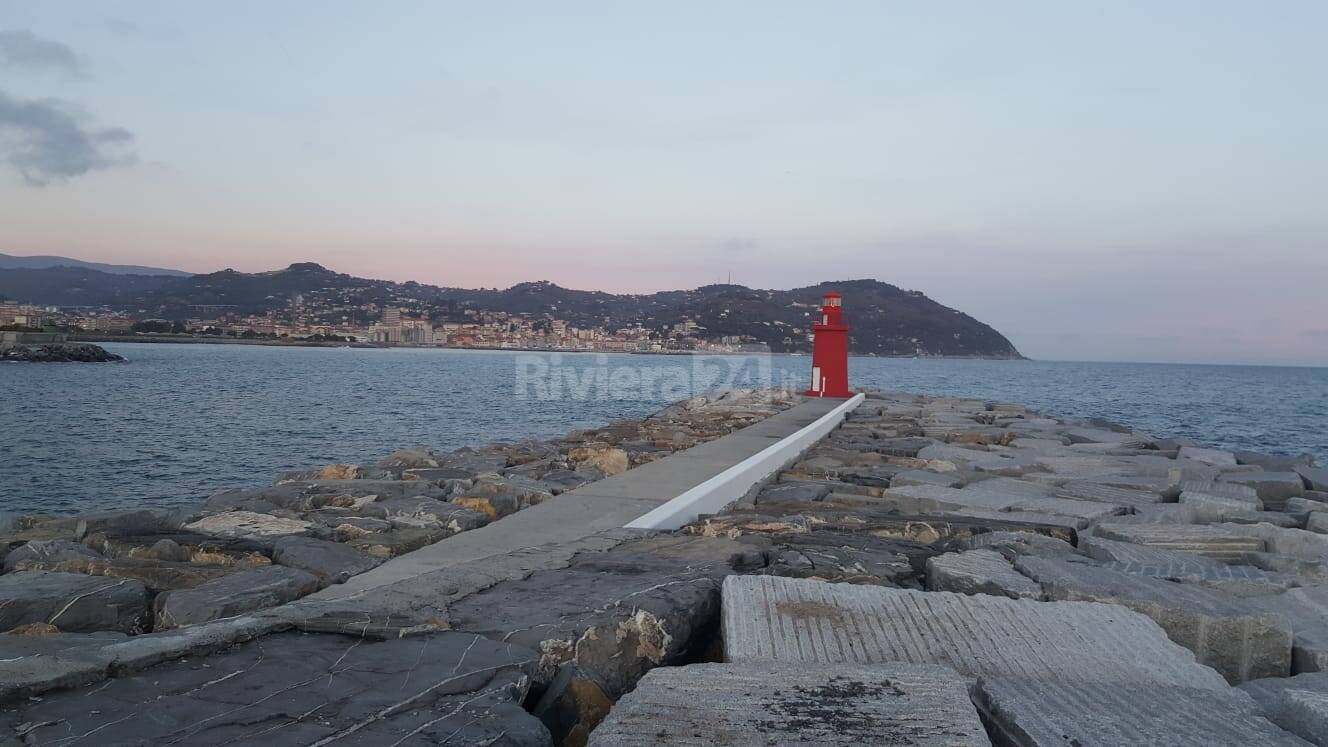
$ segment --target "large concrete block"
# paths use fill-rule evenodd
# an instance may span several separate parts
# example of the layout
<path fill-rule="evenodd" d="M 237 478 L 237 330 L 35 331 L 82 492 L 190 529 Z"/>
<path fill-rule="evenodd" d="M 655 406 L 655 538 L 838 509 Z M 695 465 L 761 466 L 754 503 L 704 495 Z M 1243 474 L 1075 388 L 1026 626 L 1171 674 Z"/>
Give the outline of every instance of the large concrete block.
<path fill-rule="evenodd" d="M 1056 498 L 1038 494 L 1039 486 L 1030 485 L 1031 490 L 1014 490 L 999 486 L 981 487 L 989 480 L 977 483 L 967 488 L 957 489 L 933 485 L 915 485 L 885 490 L 884 497 L 914 500 L 919 510 L 941 510 L 974 509 L 991 511 L 1041 513 L 1052 514 L 1088 521 L 1099 520 L 1123 513 L 1123 508 L 1112 504 Z"/>
<path fill-rule="evenodd" d="M 1212 667 L 1233 683 L 1270 676 L 1287 676 L 1291 671 L 1292 631 L 1283 618 L 1203 588 L 1120 572 L 1083 563 L 1070 563 L 1047 558 L 1026 557 L 1017 559 L 1014 567 L 1037 582 L 1048 599 L 1068 601 L 1091 601 L 1119 604 L 1151 617 L 1164 629 L 1172 640 L 1193 651 L 1198 661 Z"/>
<path fill-rule="evenodd" d="M 1271 510 L 1282 510 L 1287 499 L 1303 495 L 1305 487 L 1302 477 L 1297 472 L 1253 472 L 1249 473 L 1233 473 L 1223 474 L 1220 479 L 1222 481 L 1254 488 L 1266 507 Z"/>
<path fill-rule="evenodd" d="M 1235 455 L 1231 452 L 1222 450 L 1187 446 L 1182 446 L 1178 453 L 1178 459 L 1189 459 L 1220 467 L 1231 466 L 1235 467 L 1237 463 Z"/>
<path fill-rule="evenodd" d="M 1196 662 L 1192 653 L 1167 639 L 1163 630 L 1146 617 L 1120 606 L 1089 603 L 1015 600 L 994 596 L 912 591 L 763 576 L 732 576 L 724 581 L 722 621 L 726 660 L 736 663 L 759 661 L 871 664 L 898 662 L 947 665 L 968 676 L 1019 676 L 1106 682 L 1152 681 L 1180 686 L 1223 689 L 1227 683 L 1213 670 Z"/>
<path fill-rule="evenodd" d="M 1289 622 L 1294 634 L 1292 671 L 1296 674 L 1307 672 L 1328 672 L 1328 586 L 1299 587 L 1275 596 L 1250 599 L 1249 603 L 1265 611 L 1279 615 Z"/>
<path fill-rule="evenodd" d="M 1328 469 L 1306 465 L 1297 465 L 1293 471 L 1300 475 L 1307 489 L 1315 491 L 1328 491 Z"/>
<path fill-rule="evenodd" d="M 1262 707 L 1273 706 L 1287 690 L 1302 690 L 1328 694 L 1328 672 L 1311 672 L 1280 678 L 1268 678 L 1249 681 L 1238 686 L 1243 691 L 1251 695 Z"/>
<path fill-rule="evenodd" d="M 1328 536 L 1314 532 L 1295 528 L 1279 527 L 1268 523 L 1248 524 L 1237 524 L 1230 523 L 1217 526 L 1221 530 L 1263 540 L 1268 551 L 1305 561 L 1320 562 L 1328 562 Z"/>
<path fill-rule="evenodd" d="M 1273 747 L 1305 747 L 1306 743 L 1266 720 L 1251 697 L 1236 689 L 1211 690 L 1138 683 L 1123 685 L 1092 682 L 1055 682 L 1018 678 L 1000 679 L 981 678 L 974 698 L 997 743 L 1022 747 L 1117 747 L 1121 745 L 1164 745 L 1168 747 L 1212 747 L 1216 745 L 1254 745 Z"/>
<path fill-rule="evenodd" d="M 1160 503 L 1164 498 L 1159 492 L 1130 489 L 1081 480 L 1069 480 L 1054 488 L 1053 492 L 1057 497 L 1114 504 L 1133 508 Z"/>
<path fill-rule="evenodd" d="M 1258 494 L 1255 489 L 1246 485 L 1227 482 L 1196 480 L 1182 480 L 1177 487 L 1182 492 L 1199 493 L 1218 496 L 1243 501 L 1257 508 L 1259 503 Z"/>
<path fill-rule="evenodd" d="M 944 591 L 968 594 L 988 594 L 1017 598 L 1038 599 L 1041 595 L 1041 588 L 1033 581 L 1016 571 L 999 552 L 978 549 L 960 553 L 948 553 L 927 559 L 927 587 L 933 591 Z"/>
<path fill-rule="evenodd" d="M 1261 504 L 1251 504 L 1239 499 L 1197 492 L 1185 491 L 1180 495 L 1179 504 L 1191 508 L 1197 523 L 1208 523 L 1219 522 L 1253 513 L 1261 509 Z"/>
<path fill-rule="evenodd" d="M 1283 728 L 1321 747 L 1328 745 L 1328 693 L 1299 690 L 1290 690 L 1285 692 L 1280 703 L 1274 708 L 1268 710 L 1269 719 Z"/>
<path fill-rule="evenodd" d="M 810 667 L 769 662 L 746 664 L 699 664 L 683 667 L 658 668 L 646 674 L 633 692 L 623 697 L 591 736 L 588 744 L 609 747 L 664 745 L 767 747 L 771 745 L 849 745 L 898 744 L 954 747 L 990 744 L 966 689 L 965 680 L 947 667 L 899 664 L 866 667 Z"/>
<path fill-rule="evenodd" d="M 1218 560 L 1239 562 L 1251 554 L 1266 551 L 1266 544 L 1263 539 L 1240 530 L 1232 530 L 1230 525 L 1187 525 L 1104 522 L 1094 528 L 1096 536 L 1123 542 L 1128 542 L 1161 549 L 1190 553 Z"/>
<path fill-rule="evenodd" d="M 1101 562 L 1105 567 L 1122 573 L 1204 586 L 1235 596 L 1252 596 L 1273 594 L 1304 584 L 1301 579 L 1293 575 L 1266 570 L 1250 565 L 1230 565 L 1192 554 L 1165 550 L 1095 537 L 1085 537 L 1080 540 L 1079 551 Z"/>

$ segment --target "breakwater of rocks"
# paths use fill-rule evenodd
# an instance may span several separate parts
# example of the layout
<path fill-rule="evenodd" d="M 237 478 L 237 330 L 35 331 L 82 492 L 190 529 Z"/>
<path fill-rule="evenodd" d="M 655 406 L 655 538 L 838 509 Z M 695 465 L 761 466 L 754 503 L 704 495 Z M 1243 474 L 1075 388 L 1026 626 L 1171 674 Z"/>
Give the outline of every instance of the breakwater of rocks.
<path fill-rule="evenodd" d="M 0 361 L 19 362 L 108 362 L 125 360 L 122 356 L 112 353 L 97 345 L 88 343 L 54 343 L 50 344 L 22 344 L 10 345 L 0 348 Z"/>
<path fill-rule="evenodd" d="M 610 531 L 429 570 L 345 597 L 297 600 L 424 546 L 617 473 L 754 424 L 794 402 L 745 393 L 678 404 L 648 419 L 570 435 L 556 442 L 505 444 L 441 455 L 411 448 L 368 466 L 335 465 L 281 477 L 273 487 L 221 493 L 194 511 L 150 511 L 12 520 L 0 591 L 1 729 L 34 745 L 97 733 L 101 739 L 197 743 L 764 744 L 772 743 L 1059 744 L 1323 744 L 1328 684 L 1328 474 L 1307 458 L 1220 451 L 1107 423 L 1057 420 L 1012 404 L 873 393 L 839 429 L 736 506 L 673 533 Z"/>

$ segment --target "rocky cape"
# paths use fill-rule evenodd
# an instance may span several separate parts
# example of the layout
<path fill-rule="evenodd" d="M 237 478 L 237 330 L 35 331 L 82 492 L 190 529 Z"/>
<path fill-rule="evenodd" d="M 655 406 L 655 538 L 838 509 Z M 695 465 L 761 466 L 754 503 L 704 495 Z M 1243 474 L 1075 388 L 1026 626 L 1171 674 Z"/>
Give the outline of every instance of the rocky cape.
<path fill-rule="evenodd" d="M 97 306 L 146 312 L 170 320 L 197 316 L 199 305 L 224 305 L 243 315 L 286 308 L 297 293 L 307 299 L 331 291 L 345 306 L 392 305 L 439 320 L 463 317 L 466 308 L 556 317 L 580 326 L 616 328 L 638 324 L 661 331 L 687 320 L 696 322 L 704 339 L 747 335 L 777 352 L 805 352 L 810 349 L 808 333 L 824 293 L 832 289 L 844 294 L 850 326 L 850 352 L 863 355 L 965 357 L 1013 359 L 1023 358 L 1010 341 L 994 328 L 960 311 L 942 305 L 922 294 L 873 279 L 843 280 L 787 290 L 754 289 L 730 283 L 649 294 L 617 294 L 564 288 L 549 282 L 522 283 L 506 289 L 469 289 L 367 279 L 335 272 L 314 263 L 298 263 L 277 271 L 244 274 L 233 270 L 183 277 L 106 273 L 89 267 L 0 268 L 0 296 L 41 304 Z"/>

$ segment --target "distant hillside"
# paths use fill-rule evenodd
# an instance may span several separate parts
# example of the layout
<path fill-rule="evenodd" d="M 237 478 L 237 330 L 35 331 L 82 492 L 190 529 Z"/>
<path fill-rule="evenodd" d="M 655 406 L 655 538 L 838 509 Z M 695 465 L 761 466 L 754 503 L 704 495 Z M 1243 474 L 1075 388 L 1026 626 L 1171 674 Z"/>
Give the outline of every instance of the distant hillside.
<path fill-rule="evenodd" d="M 468 308 L 557 317 L 578 326 L 614 329 L 637 324 L 659 331 L 688 320 L 698 323 L 701 337 L 749 336 L 780 352 L 808 351 L 807 333 L 817 314 L 822 293 L 834 289 L 843 294 L 852 352 L 886 356 L 1021 357 L 1009 340 L 989 326 L 957 310 L 940 305 L 923 294 L 871 279 L 849 280 L 787 290 L 760 290 L 732 284 L 646 294 L 617 294 L 569 289 L 547 282 L 522 283 L 506 289 L 466 289 L 366 279 L 334 272 L 314 263 L 299 263 L 282 270 L 245 274 L 233 270 L 183 277 L 118 275 L 68 268 L 0 271 L 0 296 L 41 304 L 104 306 L 170 319 L 198 317 L 198 306 L 226 306 L 243 315 L 283 309 L 297 293 L 309 300 L 335 294 L 341 304 L 360 306 L 375 304 L 397 305 L 439 319 L 452 317 Z"/>
<path fill-rule="evenodd" d="M 0 253 L 0 269 L 45 269 L 59 267 L 68 267 L 94 270 L 114 275 L 136 275 L 186 277 L 192 274 L 178 270 L 130 265 L 120 265 L 85 261 L 59 256 L 17 256 Z"/>

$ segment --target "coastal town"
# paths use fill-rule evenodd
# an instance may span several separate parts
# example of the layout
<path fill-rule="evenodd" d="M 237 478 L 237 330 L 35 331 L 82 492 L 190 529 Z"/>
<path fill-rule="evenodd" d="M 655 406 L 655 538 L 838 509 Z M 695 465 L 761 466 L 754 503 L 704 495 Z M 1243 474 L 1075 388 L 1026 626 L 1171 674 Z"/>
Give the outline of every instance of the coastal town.
<path fill-rule="evenodd" d="M 262 314 L 242 314 L 224 306 L 198 305 L 194 316 L 176 321 L 104 307 L 90 308 L 0 302 L 0 329 L 25 329 L 65 333 L 77 339 L 144 341 L 217 341 L 534 350 L 604 352 L 684 352 L 733 353 L 751 350 L 760 342 L 748 335 L 708 335 L 705 327 L 690 319 L 653 329 L 640 324 L 613 329 L 602 326 L 579 326 L 550 314 L 514 313 L 474 308 L 447 308 L 417 302 L 408 306 L 372 303 L 355 303 L 330 292 L 293 295 L 285 307 Z"/>

